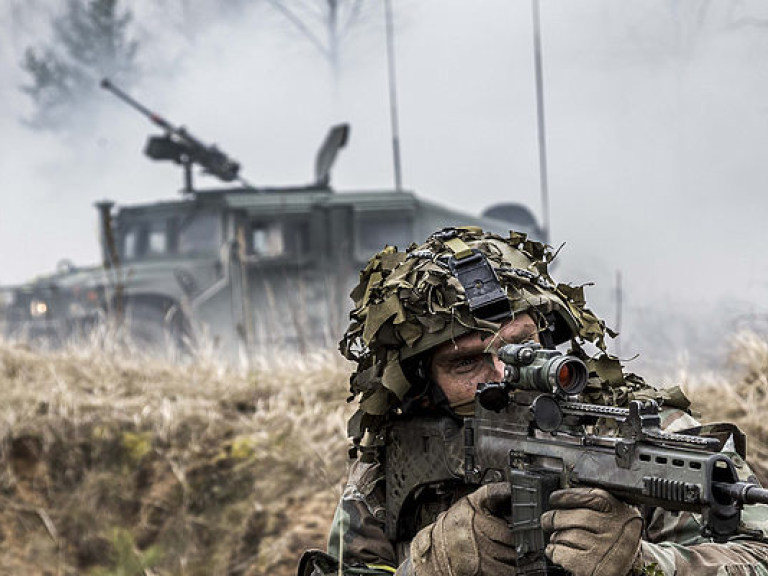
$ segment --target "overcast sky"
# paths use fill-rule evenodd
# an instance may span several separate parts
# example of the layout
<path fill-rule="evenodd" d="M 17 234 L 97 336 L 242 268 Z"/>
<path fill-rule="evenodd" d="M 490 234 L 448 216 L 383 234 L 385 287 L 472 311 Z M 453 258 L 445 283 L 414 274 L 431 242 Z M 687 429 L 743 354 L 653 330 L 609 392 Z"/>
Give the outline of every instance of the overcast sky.
<path fill-rule="evenodd" d="M 545 92 L 549 153 L 552 244 L 566 243 L 558 270 L 560 279 L 597 282 L 590 292 L 609 321 L 613 321 L 612 292 L 616 271 L 623 272 L 626 305 L 636 310 L 652 305 L 677 309 L 697 307 L 701 330 L 723 333 L 724 302 L 739 302 L 738 309 L 768 314 L 768 193 L 768 4 L 760 0 L 708 2 L 704 0 L 541 0 Z M 130 93 L 208 142 L 215 142 L 244 165 L 243 175 L 256 184 L 302 184 L 311 181 L 315 151 L 330 124 L 342 120 L 352 123 L 351 141 L 339 159 L 332 182 L 339 191 L 393 187 L 382 2 L 373 3 L 342 45 L 342 77 L 335 90 L 324 58 L 278 13 L 263 2 L 228 18 L 216 18 L 210 0 L 188 3 L 197 9 L 195 27 L 180 27 L 169 4 L 134 1 L 144 76 Z M 530 1 L 394 0 L 404 185 L 423 197 L 474 213 L 495 202 L 526 202 L 540 216 Z M 33 0 L 39 11 L 34 21 L 12 10 L 25 3 L 5 0 L 0 11 L 0 65 L 2 69 L 0 120 L 0 286 L 20 282 L 52 270 L 62 257 L 83 265 L 98 261 L 95 202 L 106 197 L 121 204 L 175 197 L 181 185 L 181 172 L 171 164 L 151 163 L 140 153 L 152 125 L 108 93 L 88 109 L 80 130 L 65 136 L 31 131 L 19 122 L 31 109 L 18 87 L 25 80 L 18 65 L 25 46 L 47 42 L 49 32 L 43 15 L 64 3 Z"/>

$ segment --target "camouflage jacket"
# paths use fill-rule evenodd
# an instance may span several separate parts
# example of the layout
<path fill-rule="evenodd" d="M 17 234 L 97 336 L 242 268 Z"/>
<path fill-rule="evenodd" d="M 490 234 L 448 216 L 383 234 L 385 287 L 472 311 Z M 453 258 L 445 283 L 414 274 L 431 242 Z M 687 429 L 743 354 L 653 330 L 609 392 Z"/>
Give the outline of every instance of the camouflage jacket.
<path fill-rule="evenodd" d="M 299 571 L 300 576 L 338 574 L 337 558 L 343 558 L 343 574 L 400 574 L 407 576 L 406 564 L 398 571 L 409 555 L 409 542 L 393 543 L 385 535 L 385 475 L 380 463 L 357 459 L 352 463 L 347 483 L 334 518 L 329 538 L 327 555 L 305 556 Z M 768 543 L 754 539 L 734 539 L 724 544 L 716 544 L 701 535 L 701 517 L 690 513 L 674 513 L 655 509 L 646 511 L 646 528 L 637 567 L 631 573 L 658 576 L 726 576 L 739 575 L 768 576 Z M 745 441 L 743 434 L 732 425 L 718 424 L 702 426 L 682 410 L 665 411 L 662 426 L 666 431 L 713 436 L 721 440 L 722 450 L 732 458 L 742 480 L 755 478 L 744 459 Z M 768 535 L 768 505 L 746 506 L 741 517 L 745 527 Z M 425 510 L 417 522 L 416 531 L 433 520 L 441 509 Z M 440 507 L 444 510 L 463 494 L 457 493 Z"/>

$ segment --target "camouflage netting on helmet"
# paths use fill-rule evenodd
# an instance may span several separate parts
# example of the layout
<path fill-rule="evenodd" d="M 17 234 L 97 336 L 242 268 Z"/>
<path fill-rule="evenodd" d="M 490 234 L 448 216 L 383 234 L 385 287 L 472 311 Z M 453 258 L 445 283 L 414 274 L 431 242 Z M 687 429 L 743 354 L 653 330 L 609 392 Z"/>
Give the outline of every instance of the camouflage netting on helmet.
<path fill-rule="evenodd" d="M 491 265 L 509 302 L 510 316 L 526 311 L 533 314 L 541 329 L 552 329 L 556 345 L 568 340 L 592 342 L 604 351 L 605 324 L 585 306 L 583 288 L 554 283 L 546 268 L 554 256 L 549 246 L 527 239 L 525 234 L 511 232 L 507 238 L 484 232 L 477 228 L 443 229 L 420 246 L 412 245 L 403 253 L 390 245 L 370 259 L 360 276 L 360 283 L 351 293 L 354 303 L 350 324 L 340 344 L 342 354 L 359 365 L 351 380 L 351 392 L 360 402 L 360 410 L 350 424 L 350 429 L 372 428 L 400 403 L 410 386 L 400 362 L 473 330 L 496 332 L 501 325 L 471 315 L 464 287 L 448 266 L 451 258 L 473 249 L 479 250 Z"/>
<path fill-rule="evenodd" d="M 633 373 L 625 372 L 619 359 L 606 353 L 602 353 L 594 357 L 589 357 L 580 347 L 575 347 L 570 352 L 580 357 L 586 363 L 589 374 L 587 385 L 582 395 L 583 400 L 590 403 L 622 407 L 627 407 L 632 400 L 647 401 L 652 400 L 664 408 L 673 408 L 688 411 L 691 403 L 679 386 L 659 387 L 648 384 L 643 378 Z"/>

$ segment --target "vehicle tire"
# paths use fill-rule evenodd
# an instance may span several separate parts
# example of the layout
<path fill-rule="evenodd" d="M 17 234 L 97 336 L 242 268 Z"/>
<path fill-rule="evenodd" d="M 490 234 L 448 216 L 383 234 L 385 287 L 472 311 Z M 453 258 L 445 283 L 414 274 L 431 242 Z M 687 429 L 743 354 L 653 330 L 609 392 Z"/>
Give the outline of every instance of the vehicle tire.
<path fill-rule="evenodd" d="M 171 359 L 177 359 L 184 348 L 184 332 L 183 323 L 177 315 L 168 315 L 167 311 L 159 305 L 141 302 L 128 303 L 125 315 L 127 334 L 131 344 L 146 354 Z"/>

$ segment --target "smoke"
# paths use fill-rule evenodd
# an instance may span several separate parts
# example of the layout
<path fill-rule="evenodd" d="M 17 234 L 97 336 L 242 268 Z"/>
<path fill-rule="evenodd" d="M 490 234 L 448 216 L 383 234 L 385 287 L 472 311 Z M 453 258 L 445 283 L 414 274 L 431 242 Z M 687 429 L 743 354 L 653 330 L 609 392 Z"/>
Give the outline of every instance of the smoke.
<path fill-rule="evenodd" d="M 611 323 L 616 322 L 614 280 L 619 270 L 623 277 L 622 355 L 644 350 L 649 361 L 688 349 L 694 353 L 729 334 L 737 319 L 768 314 L 768 265 L 765 257 L 768 169 L 767 39 L 768 7 L 756 0 L 725 3 L 668 0 L 588 1 L 541 0 L 545 95 L 549 154 L 552 243 L 567 242 L 558 259 L 558 278 L 597 284 L 586 291 L 594 309 Z M 390 189 L 393 183 L 387 88 L 383 7 L 369 7 L 342 41 L 340 82 L 334 86 L 326 58 L 269 3 L 236 3 L 224 14 L 215 2 L 158 3 L 132 2 L 141 42 L 142 81 L 130 90 L 134 97 L 207 142 L 214 142 L 244 166 L 243 175 L 255 184 L 301 184 L 311 182 L 314 153 L 331 122 L 350 121 L 353 134 L 332 175 L 337 190 Z M 490 0 L 470 6 L 457 0 L 394 1 L 404 184 L 424 198 L 474 213 L 495 202 L 524 202 L 540 214 L 530 3 Z M 109 197 L 121 204 L 174 198 L 181 187 L 181 171 L 168 164 L 150 163 L 140 152 L 153 125 L 104 91 L 84 105 L 64 135 L 33 132 L 19 122 L 31 109 L 17 88 L 24 80 L 18 64 L 25 47 L 50 37 L 44 18 L 25 18 L 24 3 L 9 2 L 0 9 L 0 65 L 3 69 L 0 157 L 3 191 L 0 212 L 0 284 L 18 283 L 51 270 L 62 257 L 84 264 L 98 261 L 94 201 Z M 38 14 L 52 14 L 60 3 L 37 1 Z"/>

